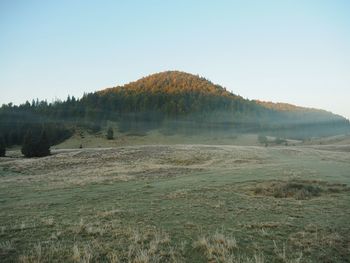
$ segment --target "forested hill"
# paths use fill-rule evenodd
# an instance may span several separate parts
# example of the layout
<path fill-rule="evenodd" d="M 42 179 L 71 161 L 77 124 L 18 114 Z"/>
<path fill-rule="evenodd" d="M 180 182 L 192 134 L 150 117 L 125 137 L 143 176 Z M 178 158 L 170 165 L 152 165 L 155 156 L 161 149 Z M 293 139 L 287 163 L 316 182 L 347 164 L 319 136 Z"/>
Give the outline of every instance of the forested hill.
<path fill-rule="evenodd" d="M 119 113 L 152 112 L 169 116 L 177 117 L 195 113 L 208 113 L 219 110 L 233 110 L 234 112 L 251 111 L 258 111 L 263 108 L 253 102 L 244 99 L 229 92 L 221 86 L 215 84 L 204 78 L 187 73 L 176 71 L 165 71 L 167 72 L 158 73 L 142 78 L 137 81 L 122 86 L 110 88 L 82 97 L 82 102 L 96 108 L 97 109 L 103 107 L 107 108 L 107 112 L 114 113 Z"/>
<path fill-rule="evenodd" d="M 71 135 L 77 126 L 85 126 L 93 131 L 97 131 L 106 124 L 107 120 L 116 122 L 120 131 L 125 132 L 137 130 L 147 131 L 152 129 L 169 130 L 173 132 L 194 132 L 223 130 L 230 132 L 278 133 L 290 137 L 306 137 L 339 134 L 350 131 L 349 121 L 342 117 L 322 110 L 309 109 L 286 104 L 275 104 L 245 99 L 240 96 L 234 94 L 202 77 L 178 71 L 168 71 L 148 76 L 125 85 L 106 89 L 92 93 L 86 94 L 81 98 L 68 97 L 65 101 L 56 101 L 52 103 L 37 100 L 16 106 L 10 103 L 2 106 L 0 110 L 0 133 L 5 139 L 7 145 L 21 144 L 26 130 L 41 129 L 46 129 L 52 144 L 63 140 Z"/>
<path fill-rule="evenodd" d="M 254 102 L 263 106 L 266 108 L 278 111 L 287 112 L 285 111 L 296 112 L 316 112 L 330 116 L 330 115 L 334 115 L 330 112 L 323 110 L 320 109 L 303 107 L 287 103 L 282 103 L 278 102 L 278 103 L 264 101 L 258 100 L 254 100 Z M 340 115 L 336 115 L 337 116 L 341 118 L 341 116 Z"/>
<path fill-rule="evenodd" d="M 278 103 L 262 101 L 258 100 L 254 100 L 254 102 L 268 109 L 278 112 L 284 116 L 292 116 L 292 118 L 297 118 L 299 121 L 299 123 L 312 121 L 317 122 L 335 120 L 345 120 L 345 118 L 340 115 L 334 114 L 328 111 L 320 109 L 303 107 L 287 103 Z"/>
<path fill-rule="evenodd" d="M 207 119 L 218 122 L 226 121 L 238 123 L 263 123 L 267 125 L 273 123 L 303 123 L 318 122 L 339 121 L 346 120 L 342 117 L 323 110 L 314 109 L 297 106 L 285 103 L 276 103 L 257 101 L 259 100 L 251 101 L 243 98 L 228 91 L 220 85 L 214 84 L 210 81 L 202 77 L 179 71 L 167 71 L 148 76 L 131 83 L 121 86 L 105 89 L 96 93 L 89 94 L 83 98 L 86 103 L 98 110 L 102 108 L 106 108 L 105 112 L 115 114 L 116 112 L 120 113 L 151 112 L 173 117 L 182 117 L 190 115 L 203 116 Z"/>
<path fill-rule="evenodd" d="M 98 93 L 105 94 L 111 92 L 120 92 L 121 90 L 153 94 L 158 93 L 176 94 L 187 93 L 199 93 L 204 95 L 227 96 L 233 96 L 233 94 L 229 92 L 225 89 L 219 85 L 215 85 L 210 81 L 202 77 L 187 73 L 178 71 L 168 71 L 164 72 L 153 74 L 130 83 L 120 87 L 116 87 L 102 90 Z"/>

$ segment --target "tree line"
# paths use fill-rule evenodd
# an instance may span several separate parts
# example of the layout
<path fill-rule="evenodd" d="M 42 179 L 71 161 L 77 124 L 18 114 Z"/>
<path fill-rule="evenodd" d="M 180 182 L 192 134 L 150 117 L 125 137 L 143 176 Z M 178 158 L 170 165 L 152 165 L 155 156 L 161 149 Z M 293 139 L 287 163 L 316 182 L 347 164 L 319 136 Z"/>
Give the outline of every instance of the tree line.
<path fill-rule="evenodd" d="M 172 131 L 199 132 L 203 130 L 220 130 L 244 132 L 261 132 L 281 134 L 285 136 L 298 137 L 326 135 L 330 135 L 349 131 L 349 121 L 344 118 L 322 111 L 295 109 L 292 107 L 281 109 L 255 101 L 251 101 L 233 94 L 203 78 L 182 72 L 166 72 L 152 75 L 126 85 L 86 94 L 78 99 L 73 96 L 68 96 L 66 100 L 58 100 L 51 102 L 35 100 L 26 102 L 20 105 L 6 104 L 0 108 L 0 135 L 5 146 L 22 145 L 28 132 L 32 133 L 36 140 L 44 133 L 49 145 L 54 145 L 68 138 L 73 134 L 76 127 L 82 127 L 96 133 L 109 120 L 117 122 L 120 132 L 141 131 L 146 131 L 159 128 L 166 132 Z"/>

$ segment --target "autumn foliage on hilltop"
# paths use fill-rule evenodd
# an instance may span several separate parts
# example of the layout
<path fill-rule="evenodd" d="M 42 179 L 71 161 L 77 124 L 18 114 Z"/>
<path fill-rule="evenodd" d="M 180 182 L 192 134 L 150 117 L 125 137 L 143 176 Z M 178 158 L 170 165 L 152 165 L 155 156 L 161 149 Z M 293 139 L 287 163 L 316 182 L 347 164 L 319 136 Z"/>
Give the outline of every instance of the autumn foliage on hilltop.
<path fill-rule="evenodd" d="M 260 111 L 255 108 L 263 108 L 255 103 L 251 102 L 231 93 L 219 85 L 214 84 L 207 79 L 187 73 L 178 71 L 167 71 L 148 76 L 122 86 L 110 88 L 94 93 L 88 94 L 82 98 L 81 102 L 90 107 L 109 112 L 122 114 L 129 113 L 152 112 L 163 115 L 170 116 L 178 116 L 186 114 L 199 113 L 206 113 L 216 111 L 228 110 L 237 112 L 252 111 Z"/>
<path fill-rule="evenodd" d="M 219 85 L 214 84 L 210 81 L 205 78 L 195 75 L 179 71 L 165 71 L 167 72 L 156 73 L 140 79 L 134 82 L 131 82 L 121 87 L 116 87 L 104 90 L 99 92 L 101 94 L 107 94 L 110 92 L 123 92 L 146 93 L 152 94 L 159 93 L 173 94 L 196 93 L 204 95 L 222 96 L 231 97 L 235 96 Z"/>

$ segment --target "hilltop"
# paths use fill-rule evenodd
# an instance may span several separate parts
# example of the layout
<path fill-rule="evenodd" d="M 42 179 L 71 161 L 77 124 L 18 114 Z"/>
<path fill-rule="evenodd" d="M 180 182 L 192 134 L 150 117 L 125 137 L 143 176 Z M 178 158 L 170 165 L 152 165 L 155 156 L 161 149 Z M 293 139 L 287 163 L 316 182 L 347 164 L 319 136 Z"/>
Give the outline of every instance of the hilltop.
<path fill-rule="evenodd" d="M 162 93 L 172 94 L 193 93 L 199 93 L 204 95 L 225 96 L 231 97 L 234 95 L 226 90 L 226 89 L 219 85 L 215 84 L 203 77 L 184 72 L 178 71 L 166 71 L 164 72 L 156 73 L 142 78 L 137 81 L 131 82 L 123 86 L 108 88 L 98 92 L 100 94 L 107 94 L 111 92 L 120 92 L 125 91 L 132 92 L 151 93 L 149 94 Z"/>

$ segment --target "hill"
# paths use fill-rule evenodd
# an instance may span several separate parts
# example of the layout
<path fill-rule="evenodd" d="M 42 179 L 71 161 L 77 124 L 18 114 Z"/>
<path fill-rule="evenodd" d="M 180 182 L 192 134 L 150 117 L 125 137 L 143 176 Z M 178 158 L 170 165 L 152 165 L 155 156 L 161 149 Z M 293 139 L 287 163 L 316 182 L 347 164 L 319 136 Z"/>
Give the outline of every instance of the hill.
<path fill-rule="evenodd" d="M 123 86 L 119 86 L 102 90 L 89 96 L 99 95 L 102 100 L 109 101 L 115 101 L 118 96 L 122 97 L 125 101 L 125 97 L 131 97 L 127 104 L 131 109 L 127 111 L 139 111 L 150 110 L 161 111 L 168 114 L 179 114 L 183 113 L 190 114 L 196 112 L 206 112 L 216 110 L 230 110 L 232 114 L 239 112 L 248 115 L 254 112 L 259 115 L 276 113 L 289 115 L 294 114 L 298 114 L 299 122 L 303 122 L 303 117 L 299 115 L 304 113 L 304 120 L 308 114 L 315 120 L 315 117 L 318 121 L 339 120 L 344 119 L 343 117 L 324 110 L 303 107 L 285 103 L 275 103 L 256 100 L 251 101 L 228 91 L 223 87 L 197 75 L 179 71 L 167 71 L 147 76 Z"/>
<path fill-rule="evenodd" d="M 197 134 L 202 132 L 236 133 L 257 133 L 275 136 L 301 139 L 310 137 L 335 135 L 349 132 L 349 121 L 342 117 L 322 110 L 310 109 L 282 103 L 276 104 L 245 99 L 202 77 L 179 71 L 166 71 L 148 76 L 122 86 L 118 86 L 87 94 L 79 99 L 70 96 L 64 101 L 51 102 L 35 100 L 17 106 L 10 103 L 0 108 L 0 133 L 5 137 L 6 145 L 21 144 L 27 130 L 39 130 L 45 129 L 51 140 L 51 144 L 59 143 L 73 134 L 79 127 L 97 133 L 109 121 L 116 123 L 120 133 L 132 132 L 142 133 L 157 129 L 164 134 Z"/>
<path fill-rule="evenodd" d="M 99 94 L 106 94 L 110 92 L 131 91 L 144 93 L 148 93 L 152 94 L 164 92 L 168 94 L 198 93 L 205 95 L 224 96 L 232 96 L 233 94 L 229 92 L 225 89 L 219 85 L 214 84 L 210 81 L 202 77 L 184 72 L 178 71 L 164 71 L 166 72 L 156 73 L 127 84 L 123 86 L 106 89 L 99 91 Z"/>
<path fill-rule="evenodd" d="M 97 111 L 104 107 L 108 113 L 122 113 L 151 112 L 170 116 L 174 116 L 204 112 L 208 113 L 214 111 L 231 109 L 236 112 L 241 111 L 245 108 L 260 107 L 255 103 L 251 102 L 229 92 L 219 85 L 214 84 L 205 78 L 179 71 L 167 71 L 158 73 L 142 78 L 137 81 L 129 83 L 123 86 L 119 86 L 102 90 L 95 93 L 88 94 L 82 98 L 82 103 L 94 107 Z"/>
<path fill-rule="evenodd" d="M 306 115 L 308 115 L 313 118 L 314 121 L 320 121 L 325 120 L 323 121 L 332 120 L 344 120 L 344 117 L 341 116 L 325 110 L 320 109 L 303 107 L 287 103 L 276 103 L 257 100 L 253 101 L 266 108 L 276 111 L 289 114 L 299 114 L 300 118 L 305 120 Z M 300 114 L 304 115 L 305 116 L 300 116 Z"/>

